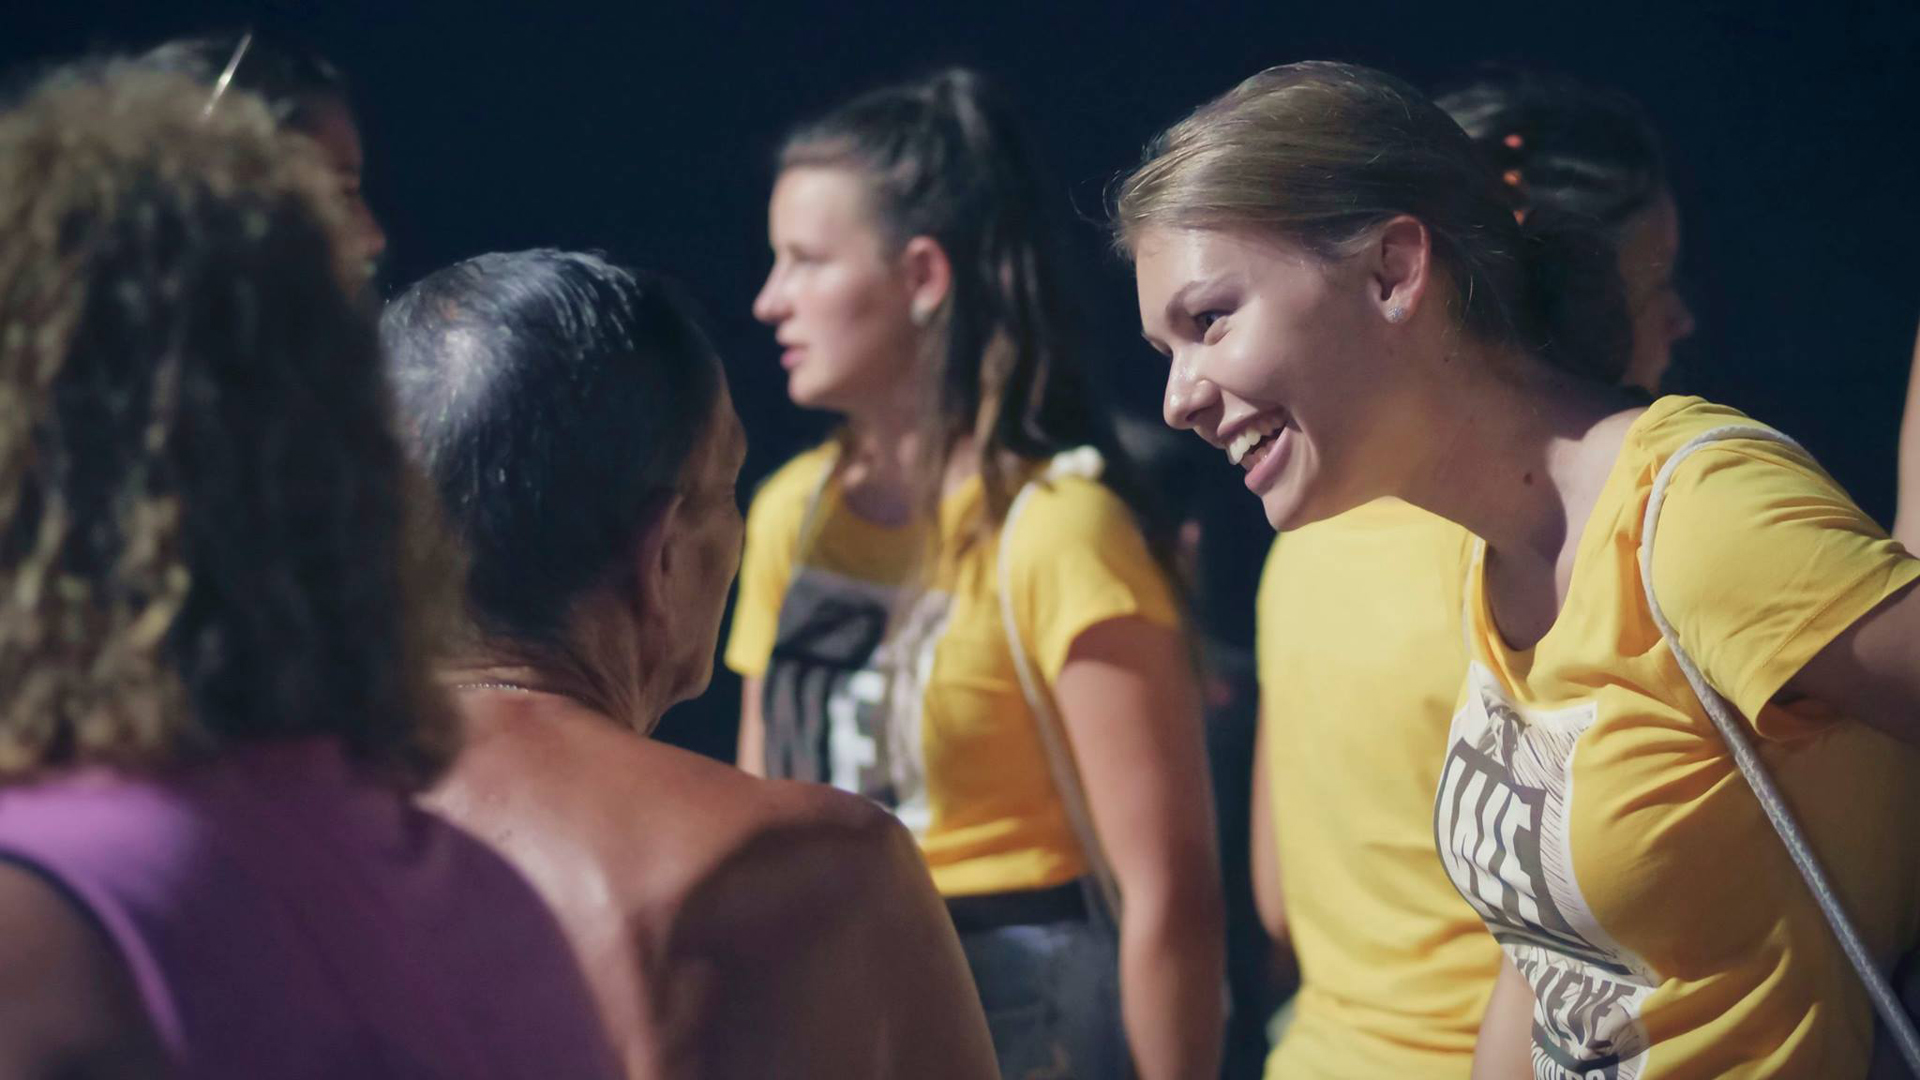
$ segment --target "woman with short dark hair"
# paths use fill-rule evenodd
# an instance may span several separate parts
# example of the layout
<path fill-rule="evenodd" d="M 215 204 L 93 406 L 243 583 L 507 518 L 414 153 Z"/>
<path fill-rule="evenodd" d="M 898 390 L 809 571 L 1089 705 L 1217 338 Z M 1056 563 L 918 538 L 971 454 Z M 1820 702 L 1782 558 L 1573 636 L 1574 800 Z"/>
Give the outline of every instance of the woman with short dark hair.
<path fill-rule="evenodd" d="M 746 445 L 716 356 L 667 282 L 587 254 L 539 250 L 478 257 L 431 274 L 391 305 L 382 323 L 409 441 L 438 491 L 462 580 L 443 646 L 442 677 L 456 695 L 469 745 L 432 804 L 494 844 L 526 872 L 558 913 L 592 982 L 620 1054 L 633 1077 L 927 1077 L 975 1080 L 992 1074 L 991 1054 L 954 935 L 903 831 L 864 799 L 764 780 L 645 738 L 666 708 L 704 689 L 743 528 L 733 489 Z"/>

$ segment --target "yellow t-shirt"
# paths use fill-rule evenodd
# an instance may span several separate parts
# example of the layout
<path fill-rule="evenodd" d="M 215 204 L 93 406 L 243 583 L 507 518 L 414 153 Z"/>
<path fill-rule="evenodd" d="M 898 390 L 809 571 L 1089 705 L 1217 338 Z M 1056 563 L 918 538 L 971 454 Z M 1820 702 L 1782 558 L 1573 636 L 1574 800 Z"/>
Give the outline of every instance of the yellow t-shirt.
<path fill-rule="evenodd" d="M 1266 749 L 1283 896 L 1302 979 L 1293 1020 L 1267 1062 L 1267 1075 L 1278 1080 L 1372 1080 L 1379 1077 L 1466 1078 L 1479 1026 L 1501 957 L 1476 912 L 1457 895 L 1435 853 L 1431 811 L 1451 714 L 1467 664 L 1461 631 L 1462 589 L 1473 537 L 1457 525 L 1395 500 L 1383 500 L 1278 537 L 1266 562 L 1257 603 L 1257 646 Z"/>
<path fill-rule="evenodd" d="M 1697 399 L 1663 397 L 1635 421 L 1580 539 L 1565 603 L 1550 631 L 1530 650 L 1507 648 L 1490 618 L 1477 554 L 1467 583 L 1470 660 L 1436 800 L 1436 836 L 1449 872 L 1533 987 L 1535 1076 L 1664 1080 L 1735 1076 L 1846 1078 L 1863 1075 L 1873 1033 L 1870 1006 L 1822 917 L 1648 614 L 1637 553 L 1646 501 L 1660 466 L 1693 436 L 1746 418 Z M 1835 636 L 1920 575 L 1920 563 L 1889 539 L 1806 454 L 1790 447 L 1749 439 L 1708 444 L 1676 468 L 1662 513 L 1651 570 L 1662 607 L 1701 670 L 1751 724 L 1758 748 L 1870 947 L 1888 962 L 1914 944 L 1920 921 L 1920 753 L 1806 699 L 1784 708 L 1774 700 L 1793 675 Z"/>
<path fill-rule="evenodd" d="M 963 541 L 984 509 L 984 488 L 977 477 L 950 495 L 940 508 L 938 553 L 909 610 L 901 611 L 924 531 L 875 525 L 845 508 L 837 481 L 824 484 L 835 455 L 829 444 L 800 455 L 767 480 L 752 503 L 726 664 L 744 677 L 762 678 L 768 775 L 821 782 L 867 795 L 892 809 L 916 836 L 941 894 L 955 896 L 1048 888 L 1081 877 L 1089 869 L 1054 785 L 1039 729 L 1019 685 L 1004 629 L 997 574 L 999 536 Z M 1096 480 L 1066 477 L 1039 482 L 1014 524 L 1008 547 L 1015 619 L 1039 677 L 1051 688 L 1080 633 L 1110 619 L 1133 616 L 1171 627 L 1178 623 L 1174 600 L 1126 505 Z"/>

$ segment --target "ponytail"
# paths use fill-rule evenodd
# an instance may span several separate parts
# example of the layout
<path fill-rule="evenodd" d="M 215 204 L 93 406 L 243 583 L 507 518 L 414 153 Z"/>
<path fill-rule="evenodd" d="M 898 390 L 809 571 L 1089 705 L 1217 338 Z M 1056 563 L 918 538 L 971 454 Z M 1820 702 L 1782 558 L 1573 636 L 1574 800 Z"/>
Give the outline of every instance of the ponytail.
<path fill-rule="evenodd" d="M 924 450 L 916 492 L 923 507 L 935 506 L 951 448 L 964 436 L 973 435 L 991 523 L 1002 520 L 1022 477 L 1022 461 L 1048 458 L 1064 449 L 1091 444 L 1114 457 L 1115 445 L 1106 413 L 1091 402 L 1092 388 L 1076 360 L 1056 250 L 1029 146 L 1010 105 L 986 79 L 967 69 L 950 69 L 918 81 L 869 92 L 790 135 L 779 156 L 779 167 L 845 167 L 867 184 L 881 233 L 897 245 L 922 235 L 938 241 L 953 267 L 953 285 L 929 328 L 921 423 Z"/>
<path fill-rule="evenodd" d="M 1107 461 L 1101 480 L 1140 514 L 1143 498 L 1132 466 L 1115 437 L 1111 414 L 1080 362 L 1058 260 L 1059 242 L 1025 133 L 1008 101 L 985 77 L 958 68 L 865 94 L 792 133 L 779 153 L 779 168 L 846 167 L 866 183 L 881 234 L 898 245 L 918 235 L 936 239 L 952 264 L 954 284 L 929 328 L 920 430 L 923 450 L 914 492 L 923 512 L 935 509 L 951 451 L 962 436 L 972 435 L 986 502 L 981 531 L 1001 524 L 1032 464 L 1078 446 L 1093 446 Z M 1158 563 L 1175 579 L 1175 559 L 1166 545 L 1150 544 Z"/>

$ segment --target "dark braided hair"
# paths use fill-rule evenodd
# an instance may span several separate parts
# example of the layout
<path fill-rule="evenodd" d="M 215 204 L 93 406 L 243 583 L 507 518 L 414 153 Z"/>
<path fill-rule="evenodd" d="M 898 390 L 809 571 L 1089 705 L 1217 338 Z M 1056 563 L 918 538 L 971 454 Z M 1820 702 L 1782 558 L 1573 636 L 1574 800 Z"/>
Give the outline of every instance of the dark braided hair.
<path fill-rule="evenodd" d="M 1616 230 L 1655 201 L 1668 185 L 1658 136 L 1637 103 L 1623 95 L 1583 85 L 1563 77 L 1524 72 L 1494 74 L 1435 100 L 1468 134 L 1512 197 L 1515 214 L 1524 219 L 1539 215 L 1587 220 L 1606 230 Z"/>

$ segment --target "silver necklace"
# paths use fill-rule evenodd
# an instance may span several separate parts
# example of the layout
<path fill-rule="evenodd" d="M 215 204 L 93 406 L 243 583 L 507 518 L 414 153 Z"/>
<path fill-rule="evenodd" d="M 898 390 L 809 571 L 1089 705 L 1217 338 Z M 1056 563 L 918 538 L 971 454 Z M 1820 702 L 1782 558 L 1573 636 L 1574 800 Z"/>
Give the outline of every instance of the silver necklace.
<path fill-rule="evenodd" d="M 574 694 L 554 689 L 544 689 L 502 680 L 477 681 L 449 684 L 447 689 L 454 690 L 483 689 L 488 690 L 498 690 L 530 695 L 546 695 L 566 699 L 587 710 L 597 712 L 602 711 L 586 700 Z"/>

